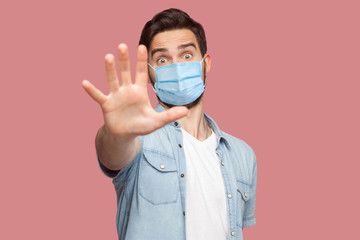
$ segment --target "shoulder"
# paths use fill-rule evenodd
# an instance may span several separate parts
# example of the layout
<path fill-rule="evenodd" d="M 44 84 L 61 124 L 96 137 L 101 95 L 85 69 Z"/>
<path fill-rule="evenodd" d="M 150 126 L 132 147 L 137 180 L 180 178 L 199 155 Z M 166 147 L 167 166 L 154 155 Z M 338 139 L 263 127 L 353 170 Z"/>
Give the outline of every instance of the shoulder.
<path fill-rule="evenodd" d="M 250 184 L 253 180 L 254 175 L 256 175 L 257 167 L 257 162 L 255 153 L 253 149 L 244 141 L 227 133 L 222 132 L 224 139 L 226 139 L 227 145 L 226 149 L 228 150 L 228 154 L 232 163 L 232 167 L 233 167 L 237 175 L 237 179 Z"/>
<path fill-rule="evenodd" d="M 241 153 L 242 154 L 247 156 L 248 157 L 255 158 L 255 153 L 253 149 L 244 141 L 227 133 L 223 132 L 222 131 L 223 136 L 226 140 L 229 146 L 229 149 L 239 154 Z"/>
<path fill-rule="evenodd" d="M 234 150 L 242 151 L 252 155 L 256 155 L 255 154 L 252 148 L 244 141 L 243 140 L 229 134 L 225 132 L 222 132 L 224 137 L 228 142 L 231 148 L 232 147 L 236 149 Z"/>
<path fill-rule="evenodd" d="M 211 117 L 206 114 L 205 115 L 205 116 L 208 122 L 217 135 L 221 138 L 225 144 L 226 148 L 225 149 L 229 152 L 231 159 L 235 159 L 235 161 L 240 162 L 238 161 L 245 162 L 246 162 L 246 165 L 252 165 L 256 164 L 256 157 L 254 152 L 252 148 L 244 141 L 240 139 L 221 130 L 216 123 Z"/>

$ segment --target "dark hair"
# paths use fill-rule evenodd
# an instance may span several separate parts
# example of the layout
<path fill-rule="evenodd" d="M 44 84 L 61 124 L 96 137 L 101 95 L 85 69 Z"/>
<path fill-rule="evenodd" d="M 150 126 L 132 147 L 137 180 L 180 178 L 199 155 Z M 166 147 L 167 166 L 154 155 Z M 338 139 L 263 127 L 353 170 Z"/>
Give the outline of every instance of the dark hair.
<path fill-rule="evenodd" d="M 199 45 L 202 56 L 206 55 L 207 49 L 207 44 L 204 30 L 201 24 L 195 21 L 186 13 L 179 9 L 171 8 L 161 12 L 157 14 L 149 21 L 145 25 L 142 31 L 139 43 L 145 45 L 149 49 L 151 43 L 155 35 L 161 32 L 177 29 L 188 29 L 192 31 L 196 37 Z"/>

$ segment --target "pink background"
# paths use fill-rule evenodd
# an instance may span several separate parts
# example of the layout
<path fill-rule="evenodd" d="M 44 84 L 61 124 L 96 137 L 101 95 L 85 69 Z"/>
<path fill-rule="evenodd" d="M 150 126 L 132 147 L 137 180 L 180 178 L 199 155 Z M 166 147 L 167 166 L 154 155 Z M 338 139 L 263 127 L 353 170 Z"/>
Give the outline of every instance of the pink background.
<path fill-rule="evenodd" d="M 0 46 L 1 70 L 1 147 L 2 157 L 0 171 L 0 239 L 116 239 L 116 197 L 111 180 L 102 175 L 95 160 L 94 139 L 97 130 L 103 122 L 100 107 L 87 96 L 79 83 L 86 78 L 107 93 L 103 58 L 106 53 L 115 53 L 118 42 L 128 43 L 133 63 L 137 44 L 142 27 L 155 13 L 170 7 L 177 7 L 186 11 L 203 25 L 206 31 L 209 51 L 212 55 L 213 61 L 205 96 L 205 109 L 224 130 L 248 142 L 256 152 L 258 160 L 257 226 L 245 229 L 245 239 L 360 239 L 359 230 L 359 136 L 360 26 L 359 1 L 304 0 L 212 1 L 170 1 L 102 1 L 54 1 L 8 1 L 0 5 L 1 42 Z M 154 94 L 150 88 L 151 99 L 155 103 Z"/>

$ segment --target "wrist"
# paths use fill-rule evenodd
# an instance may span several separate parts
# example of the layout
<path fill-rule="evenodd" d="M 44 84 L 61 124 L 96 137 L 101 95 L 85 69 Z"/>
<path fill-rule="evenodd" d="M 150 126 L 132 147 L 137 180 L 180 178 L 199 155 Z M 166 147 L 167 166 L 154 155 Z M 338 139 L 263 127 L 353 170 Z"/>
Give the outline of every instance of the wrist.
<path fill-rule="evenodd" d="M 130 142 L 136 138 L 136 136 L 132 134 L 119 133 L 111 131 L 107 126 L 105 123 L 99 130 L 99 134 L 101 132 L 102 135 L 113 140 L 118 141 L 123 141 Z"/>

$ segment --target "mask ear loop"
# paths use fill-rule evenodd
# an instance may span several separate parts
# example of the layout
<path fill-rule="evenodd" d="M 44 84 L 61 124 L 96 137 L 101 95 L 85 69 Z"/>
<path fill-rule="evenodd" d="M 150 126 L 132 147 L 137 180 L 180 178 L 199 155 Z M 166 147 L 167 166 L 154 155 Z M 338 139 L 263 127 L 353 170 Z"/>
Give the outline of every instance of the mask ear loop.
<path fill-rule="evenodd" d="M 157 93 L 156 89 L 154 88 L 155 82 L 153 86 L 153 84 L 151 84 L 153 91 L 154 89 L 155 94 Z M 155 68 L 148 63 L 148 64 L 155 72 Z"/>
<path fill-rule="evenodd" d="M 205 81 L 204 86 L 204 90 L 206 86 L 206 78 L 204 75 L 204 83 Z M 201 65 L 207 55 L 205 53 L 205 55 L 201 61 L 201 63 L 200 61 Z"/>
<path fill-rule="evenodd" d="M 156 69 L 151 65 L 148 63 L 149 66 L 154 70 Z"/>

